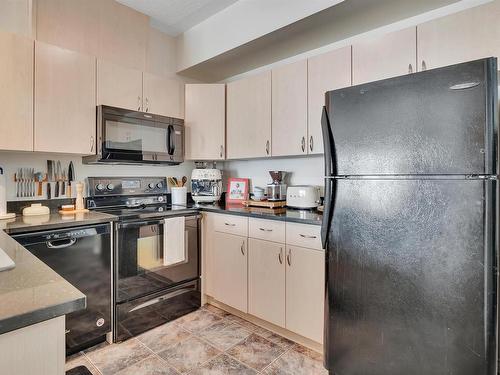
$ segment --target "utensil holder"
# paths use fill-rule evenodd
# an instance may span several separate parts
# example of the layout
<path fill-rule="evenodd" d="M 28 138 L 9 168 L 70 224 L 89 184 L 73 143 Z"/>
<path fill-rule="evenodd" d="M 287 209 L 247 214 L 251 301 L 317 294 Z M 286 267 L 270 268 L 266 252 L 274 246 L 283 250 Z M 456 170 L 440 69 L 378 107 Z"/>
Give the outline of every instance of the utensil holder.
<path fill-rule="evenodd" d="M 185 206 L 187 202 L 187 187 L 183 186 L 185 187 L 171 187 L 171 201 L 172 205 L 180 205 Z"/>

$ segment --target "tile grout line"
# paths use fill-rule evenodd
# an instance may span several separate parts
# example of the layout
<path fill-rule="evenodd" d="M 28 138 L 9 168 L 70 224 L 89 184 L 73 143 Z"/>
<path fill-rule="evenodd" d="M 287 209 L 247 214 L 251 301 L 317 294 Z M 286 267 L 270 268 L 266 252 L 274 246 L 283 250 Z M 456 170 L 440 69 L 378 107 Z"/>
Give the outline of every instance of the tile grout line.
<path fill-rule="evenodd" d="M 165 363 L 170 368 L 175 369 L 173 370 L 179 374 L 183 374 L 179 370 L 167 361 L 160 356 L 159 355 L 159 354 L 155 352 L 139 339 L 136 340 L 149 351 L 163 363 Z M 142 360 L 136 363 L 139 363 L 147 359 L 147 357 Z M 178 342 L 181 342 L 187 339 L 187 338 L 180 341 Z M 174 345 L 167 346 L 169 347 L 177 344 L 172 344 Z"/>
<path fill-rule="evenodd" d="M 286 348 L 283 353 L 282 353 L 276 358 L 272 361 L 265 367 L 261 370 L 263 374 L 264 372 L 264 371 L 268 369 L 283 356 L 291 350 L 292 350 L 292 347 L 288 347 L 290 348 Z"/>

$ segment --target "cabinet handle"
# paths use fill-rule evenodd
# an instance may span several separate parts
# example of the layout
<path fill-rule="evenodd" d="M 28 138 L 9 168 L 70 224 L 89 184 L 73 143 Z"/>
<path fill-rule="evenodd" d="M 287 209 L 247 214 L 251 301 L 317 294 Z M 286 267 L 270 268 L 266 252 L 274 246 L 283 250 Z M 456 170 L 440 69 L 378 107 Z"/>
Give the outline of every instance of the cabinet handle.
<path fill-rule="evenodd" d="M 312 239 L 316 239 L 317 237 L 313 235 L 309 235 L 299 234 L 302 238 Z"/>
<path fill-rule="evenodd" d="M 287 257 L 287 262 L 290 267 L 291 265 L 291 254 L 292 256 L 291 251 L 291 249 L 289 249 Z"/>
<path fill-rule="evenodd" d="M 310 139 L 309 146 L 311 153 L 313 150 L 313 136 L 310 136 Z"/>
<path fill-rule="evenodd" d="M 408 68 L 408 72 L 409 74 L 413 73 L 413 69 L 412 64 L 409 64 Z"/>
<path fill-rule="evenodd" d="M 261 231 L 268 232 L 272 232 L 273 230 L 272 229 L 260 228 L 258 229 Z"/>
<path fill-rule="evenodd" d="M 146 105 L 145 112 L 148 112 L 149 110 L 149 100 L 150 99 L 146 98 Z"/>
<path fill-rule="evenodd" d="M 301 146 L 302 152 L 305 152 L 305 137 L 303 136 L 301 140 Z"/>
<path fill-rule="evenodd" d="M 91 136 L 90 139 L 90 151 L 93 152 L 94 152 L 94 147 L 95 143 L 94 140 L 94 136 Z"/>
<path fill-rule="evenodd" d="M 222 159 L 223 155 L 223 149 L 224 151 L 223 146 L 222 144 L 220 147 L 220 156 Z"/>
<path fill-rule="evenodd" d="M 138 111 L 142 110 L 141 109 L 142 103 L 141 96 L 138 96 Z"/>
<path fill-rule="evenodd" d="M 422 69 L 420 70 L 425 71 L 427 68 L 426 63 L 423 59 L 421 65 Z"/>
<path fill-rule="evenodd" d="M 280 264 L 283 264 L 283 248 L 280 248 L 280 251 L 278 255 L 278 260 Z"/>
<path fill-rule="evenodd" d="M 269 155 L 270 151 L 270 143 L 268 139 L 266 142 L 266 154 Z"/>
<path fill-rule="evenodd" d="M 240 250 L 243 256 L 244 255 L 245 255 L 244 247 L 245 243 L 245 241 L 243 241 L 241 247 L 240 245 Z"/>
<path fill-rule="evenodd" d="M 237 224 L 232 223 L 228 223 L 226 222 L 224 224 L 227 226 L 229 226 L 233 227 Z"/>

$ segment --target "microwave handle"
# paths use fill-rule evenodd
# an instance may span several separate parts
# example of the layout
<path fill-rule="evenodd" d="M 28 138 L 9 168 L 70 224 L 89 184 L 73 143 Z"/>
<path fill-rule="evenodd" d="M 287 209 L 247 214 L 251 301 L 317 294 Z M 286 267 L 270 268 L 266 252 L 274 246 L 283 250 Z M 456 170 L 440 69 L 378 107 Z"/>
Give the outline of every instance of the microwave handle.
<path fill-rule="evenodd" d="M 167 151 L 169 155 L 173 155 L 175 151 L 175 140 L 174 138 L 175 130 L 173 125 L 169 125 L 168 127 L 167 136 Z"/>

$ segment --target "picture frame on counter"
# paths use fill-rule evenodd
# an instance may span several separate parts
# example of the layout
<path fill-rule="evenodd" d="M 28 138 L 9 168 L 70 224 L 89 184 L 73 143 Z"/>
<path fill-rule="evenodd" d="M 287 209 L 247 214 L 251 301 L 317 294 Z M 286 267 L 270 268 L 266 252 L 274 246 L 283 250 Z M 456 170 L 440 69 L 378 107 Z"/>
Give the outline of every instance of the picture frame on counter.
<path fill-rule="evenodd" d="M 249 194 L 249 178 L 229 178 L 227 183 L 226 204 L 233 204 L 238 203 L 243 204 L 244 201 L 248 200 Z"/>

